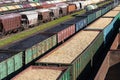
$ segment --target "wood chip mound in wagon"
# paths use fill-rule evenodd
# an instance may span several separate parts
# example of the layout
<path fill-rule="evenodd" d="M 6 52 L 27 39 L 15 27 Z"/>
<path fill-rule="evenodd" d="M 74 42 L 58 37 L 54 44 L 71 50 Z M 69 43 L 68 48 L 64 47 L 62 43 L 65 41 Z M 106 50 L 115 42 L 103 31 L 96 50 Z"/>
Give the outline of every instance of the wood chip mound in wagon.
<path fill-rule="evenodd" d="M 102 16 L 105 17 L 114 17 L 120 12 L 118 11 L 110 11 L 104 15 Z"/>
<path fill-rule="evenodd" d="M 45 67 L 41 68 L 34 68 L 34 65 L 32 68 L 32 66 L 28 68 L 16 76 L 12 79 L 10 80 L 57 80 L 57 79 L 60 75 L 62 72 L 62 70 L 57 69 L 43 68 Z"/>
<path fill-rule="evenodd" d="M 114 7 L 116 8 L 112 9 L 113 10 L 120 11 L 120 7 Z"/>
<path fill-rule="evenodd" d="M 93 23 L 86 27 L 88 28 L 85 29 L 104 29 L 108 24 L 109 26 L 109 22 L 110 24 L 113 18 L 101 18 L 97 20 Z"/>
<path fill-rule="evenodd" d="M 43 62 L 50 63 L 63 63 L 68 64 L 72 63 L 72 61 L 86 49 L 96 37 L 99 33 L 98 31 L 81 31 L 74 36 L 68 41 L 63 44 L 59 47 L 52 51 L 48 54 L 42 58 L 37 61 L 38 62 L 40 62 L 45 63 Z"/>

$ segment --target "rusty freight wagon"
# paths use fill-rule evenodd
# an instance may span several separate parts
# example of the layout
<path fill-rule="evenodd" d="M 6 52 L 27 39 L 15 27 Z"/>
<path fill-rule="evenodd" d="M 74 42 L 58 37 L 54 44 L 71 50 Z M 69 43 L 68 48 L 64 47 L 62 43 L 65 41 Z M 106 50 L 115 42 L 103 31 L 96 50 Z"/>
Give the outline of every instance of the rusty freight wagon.
<path fill-rule="evenodd" d="M 68 13 L 71 13 L 76 11 L 76 9 L 77 9 L 75 4 L 69 4 L 67 8 Z"/>
<path fill-rule="evenodd" d="M 55 67 L 49 66 L 51 67 L 47 66 L 31 66 L 29 67 L 25 70 L 23 71 L 19 74 L 10 80 L 44 80 L 42 79 L 47 80 L 71 80 L 70 75 L 70 68 L 64 67 Z"/>
<path fill-rule="evenodd" d="M 65 25 L 70 24 L 75 24 L 75 32 L 79 32 L 77 31 L 81 30 L 86 27 L 87 23 L 87 17 L 83 16 L 85 17 L 81 16 L 83 17 L 79 16 L 76 16 L 74 19 L 70 20 L 65 23 L 62 24 L 67 24 Z"/>
<path fill-rule="evenodd" d="M 38 12 L 38 18 L 39 22 L 47 22 L 51 20 L 50 13 L 51 11 L 48 9 L 38 9 L 34 11 Z"/>
<path fill-rule="evenodd" d="M 93 79 L 96 80 L 119 80 L 120 78 L 119 73 L 120 75 L 119 69 L 120 71 L 120 50 L 118 49 L 114 50 L 110 50 L 107 54 L 98 72 L 96 75 L 97 76 Z"/>
<path fill-rule="evenodd" d="M 48 9 L 52 11 L 51 12 L 50 15 L 52 20 L 54 20 L 60 17 L 60 8 L 58 7 L 52 7 Z"/>
<path fill-rule="evenodd" d="M 110 48 L 110 50 L 115 50 L 120 47 L 119 44 L 120 46 L 120 34 L 117 34 L 117 35 L 114 40 Z"/>
<path fill-rule="evenodd" d="M 81 8 L 82 10 L 82 4 L 81 3 L 76 1 L 77 2 L 68 2 L 68 4 L 74 4 L 76 6 L 76 10 L 79 11 Z"/>
<path fill-rule="evenodd" d="M 53 33 L 57 34 L 57 42 L 59 43 L 63 41 L 75 33 L 75 25 L 74 24 L 70 24 L 66 25 L 67 24 L 60 24 L 52 28 L 45 31 L 43 32 L 48 33 Z"/>
<path fill-rule="evenodd" d="M 50 65 L 51 67 L 52 63 L 54 65 L 61 65 L 59 66 L 67 65 L 71 66 L 70 73 L 71 71 L 71 76 L 72 76 L 71 80 L 76 80 L 79 75 L 84 69 L 89 62 L 95 54 L 96 52 L 99 48 L 103 42 L 103 33 L 99 31 L 81 31 L 78 33 L 69 40 L 57 48 L 41 58 L 35 63 L 38 65 L 48 65 L 46 66 Z"/>
<path fill-rule="evenodd" d="M 60 16 L 64 16 L 67 15 L 67 6 L 57 6 L 61 9 L 60 10 L 59 12 Z"/>
<path fill-rule="evenodd" d="M 21 27 L 21 15 L 19 14 L 11 13 L 13 14 L 9 14 L 1 15 L 0 18 L 0 32 L 1 34 L 5 34 L 9 32 L 16 31 Z"/>
<path fill-rule="evenodd" d="M 64 16 L 67 15 L 67 8 L 68 4 L 64 3 L 57 3 L 55 4 L 57 8 L 58 6 L 60 9 L 60 16 Z"/>
<path fill-rule="evenodd" d="M 18 50 L 23 52 L 24 54 L 25 61 L 24 64 L 27 64 L 32 61 L 38 57 L 42 55 L 45 55 L 43 54 L 52 48 L 57 44 L 56 35 L 54 34 L 47 34 L 43 33 L 39 33 L 37 34 L 36 34 L 30 37 L 17 42 L 4 47 L 3 49 L 8 50 L 12 50 L 12 51 L 16 50 L 14 51 Z"/>

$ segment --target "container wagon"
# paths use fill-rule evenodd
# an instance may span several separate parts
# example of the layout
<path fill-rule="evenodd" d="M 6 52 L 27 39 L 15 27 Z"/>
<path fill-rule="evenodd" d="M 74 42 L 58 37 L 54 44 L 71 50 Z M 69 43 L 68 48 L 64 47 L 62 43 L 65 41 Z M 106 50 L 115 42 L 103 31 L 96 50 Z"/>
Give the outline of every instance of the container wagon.
<path fill-rule="evenodd" d="M 23 71 L 13 78 L 10 80 L 29 80 L 27 79 L 32 80 L 44 80 L 42 79 L 47 80 L 71 80 L 70 75 L 70 68 L 64 67 L 55 67 L 49 66 L 51 67 L 47 66 L 31 66 L 29 67 Z"/>
<path fill-rule="evenodd" d="M 92 58 L 103 42 L 103 33 L 99 31 L 81 31 L 78 33 L 69 40 L 57 48 L 46 55 L 38 60 L 36 63 L 38 65 L 50 65 L 55 64 L 53 65 L 58 65 L 62 66 L 63 65 L 67 65 L 71 66 L 71 72 L 70 70 L 72 76 L 71 80 L 76 80 L 79 75 L 84 69 L 88 63 Z"/>
<path fill-rule="evenodd" d="M 43 32 L 51 34 L 49 33 L 55 33 L 57 36 L 57 41 L 58 43 L 63 42 L 64 42 L 65 38 L 66 39 L 75 33 L 75 25 L 73 24 L 67 24 L 69 25 L 65 24 L 60 24 L 52 28 L 45 31 Z"/>
<path fill-rule="evenodd" d="M 42 55 L 46 52 L 52 48 L 57 44 L 56 35 L 54 34 L 48 34 L 42 33 L 38 33 L 38 34 L 34 36 L 34 35 L 30 37 L 17 42 L 13 44 L 7 46 L 1 49 L 16 51 L 17 50 L 18 50 L 23 52 L 24 54 L 25 59 L 25 63 L 23 64 L 28 64 L 29 63 L 38 57 Z"/>

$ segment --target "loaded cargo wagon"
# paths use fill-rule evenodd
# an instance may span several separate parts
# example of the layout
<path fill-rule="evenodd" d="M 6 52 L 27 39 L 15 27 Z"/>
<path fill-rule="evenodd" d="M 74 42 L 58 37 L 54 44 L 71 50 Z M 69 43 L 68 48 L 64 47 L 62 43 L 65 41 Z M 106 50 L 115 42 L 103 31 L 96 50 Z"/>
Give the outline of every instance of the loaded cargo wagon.
<path fill-rule="evenodd" d="M 102 8 L 98 8 L 94 10 L 92 10 L 96 12 L 96 19 L 102 16 L 101 9 Z"/>
<path fill-rule="evenodd" d="M 70 68 L 64 67 L 59 67 L 45 66 L 31 66 L 29 67 L 20 73 L 16 76 L 11 79 L 12 80 L 71 80 L 70 72 Z"/>
<path fill-rule="evenodd" d="M 10 14 L 8 14 L 0 15 L 0 33 L 3 34 L 8 32 L 17 31 L 17 29 L 21 27 L 21 15 L 20 14 L 12 13 Z"/>
<path fill-rule="evenodd" d="M 105 5 L 106 9 L 107 12 L 113 8 L 113 3 L 109 3 L 111 4 L 107 4 L 106 7 Z"/>
<path fill-rule="evenodd" d="M 83 16 L 76 16 L 75 18 L 64 23 L 62 23 L 67 25 L 68 24 L 75 24 L 75 28 L 76 32 L 77 32 L 82 29 L 87 25 L 87 17 Z"/>
<path fill-rule="evenodd" d="M 87 12 L 84 14 L 80 16 L 86 16 L 87 18 L 87 24 L 89 24 L 95 20 L 96 18 L 96 12 L 92 11 L 88 11 L 90 12 Z"/>
<path fill-rule="evenodd" d="M 58 7 L 52 7 L 48 9 L 51 10 L 50 15 L 52 20 L 54 20 L 60 17 L 60 8 Z"/>
<path fill-rule="evenodd" d="M 22 25 L 25 29 L 26 28 L 30 26 L 34 25 L 38 23 L 37 20 L 38 22 L 38 12 L 34 11 L 27 11 L 23 12 L 20 12 L 20 13 L 22 17 Z"/>
<path fill-rule="evenodd" d="M 102 16 L 103 15 L 106 13 L 107 13 L 107 8 L 106 7 L 108 6 L 102 6 L 101 9 Z"/>
<path fill-rule="evenodd" d="M 96 52 L 99 48 L 103 42 L 103 33 L 99 31 L 81 31 L 78 33 L 69 40 L 68 41 L 64 43 L 60 46 L 49 53 L 41 58 L 37 61 L 36 60 L 36 64 L 43 65 L 53 65 L 51 64 L 58 65 L 71 65 L 71 72 L 72 78 L 70 79 L 75 80 L 76 80 L 79 75 L 84 69 L 89 62 L 95 54 Z"/>
<path fill-rule="evenodd" d="M 107 53 L 106 57 L 103 62 L 97 74 L 96 75 L 95 79 L 93 80 L 119 80 L 120 78 L 119 74 L 120 74 L 119 70 L 120 72 L 120 63 L 119 65 L 120 61 L 120 50 L 118 49 L 116 50 L 111 50 Z"/>
<path fill-rule="evenodd" d="M 88 26 L 87 27 L 86 29 L 98 30 L 102 30 L 104 34 L 104 42 L 107 43 L 111 40 L 108 40 L 112 37 L 113 31 L 116 27 L 115 25 L 118 23 L 115 23 L 117 20 L 113 18 L 109 18 L 111 17 L 107 18 L 101 18 L 97 20 L 93 23 Z"/>
<path fill-rule="evenodd" d="M 75 33 L 75 25 L 73 24 L 66 25 L 64 24 L 60 24 L 52 28 L 50 28 L 50 29 L 43 32 L 47 33 L 53 33 L 57 34 L 57 42 L 59 43 L 63 41 Z"/>
<path fill-rule="evenodd" d="M 23 55 L 22 57 L 23 53 L 18 51 L 12 51 L 0 50 L 0 80 L 1 80 L 6 77 L 10 74 L 16 71 L 22 67 L 23 66 L 22 62 L 23 64 L 22 59 Z"/>
<path fill-rule="evenodd" d="M 24 52 L 25 56 L 25 64 L 29 63 L 30 62 L 46 52 L 47 51 L 53 47 L 57 44 L 56 37 L 56 35 L 54 34 L 41 33 L 37 33 L 39 34 L 36 34 L 30 37 L 25 39 L 12 44 L 5 47 L 2 49 L 13 50 L 20 50 Z"/>
<path fill-rule="evenodd" d="M 34 11 L 38 12 L 38 18 L 39 22 L 46 22 L 51 20 L 50 13 L 51 11 L 48 9 L 38 9 Z"/>
<path fill-rule="evenodd" d="M 120 7 L 114 7 L 116 8 L 112 9 L 114 11 L 120 11 Z"/>
<path fill-rule="evenodd" d="M 102 6 L 101 9 L 102 7 L 101 13 L 102 11 L 102 15 L 106 13 L 113 8 L 113 3 L 110 3 L 110 4 Z"/>
<path fill-rule="evenodd" d="M 112 11 L 114 10 L 110 11 L 104 15 L 102 16 L 105 17 L 113 17 L 113 18 L 117 16 L 119 13 L 119 11 Z"/>

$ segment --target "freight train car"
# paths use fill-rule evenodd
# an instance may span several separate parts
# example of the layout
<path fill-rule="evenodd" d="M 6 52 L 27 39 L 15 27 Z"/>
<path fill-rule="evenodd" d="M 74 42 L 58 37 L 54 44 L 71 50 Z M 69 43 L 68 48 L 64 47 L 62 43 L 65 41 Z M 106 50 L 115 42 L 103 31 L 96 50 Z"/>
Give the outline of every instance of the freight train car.
<path fill-rule="evenodd" d="M 95 78 L 93 79 L 96 80 L 109 80 L 110 79 L 115 80 L 119 80 L 120 76 L 119 78 L 119 73 L 120 67 L 119 69 L 120 57 L 120 50 L 116 49 L 118 50 L 110 50 L 107 54 L 98 72 Z"/>
<path fill-rule="evenodd" d="M 18 51 L 11 51 L 7 50 L 9 51 L 3 50 L 1 51 L 0 52 L 0 69 L 1 67 L 0 72 L 0 80 L 1 80 L 10 74 L 16 71 L 22 67 L 23 66 L 23 62 L 22 57 L 23 57 L 23 53 Z"/>
<path fill-rule="evenodd" d="M 22 22 L 21 20 L 22 24 L 21 25 L 25 28 L 29 28 L 27 27 L 32 26 L 38 23 L 38 13 L 34 11 L 25 11 L 27 12 L 22 12 L 20 13 L 22 17 Z"/>
<path fill-rule="evenodd" d="M 38 33 L 40 34 L 38 34 L 34 36 L 32 36 L 28 38 L 18 42 L 6 47 L 6 48 L 3 49 L 12 50 L 19 50 L 24 51 L 25 57 L 25 64 L 27 64 L 36 58 L 43 54 L 47 51 L 53 47 L 57 44 L 56 37 L 56 35 L 52 34 Z"/>
<path fill-rule="evenodd" d="M 0 67 L 4 67 L 5 68 L 0 71 L 1 72 L 2 70 L 2 74 L 0 74 L 1 78 L 0 76 L 0 79 L 3 79 L 4 78 L 15 71 L 29 63 L 38 57 L 42 55 L 49 50 L 54 47 L 57 43 L 56 36 L 55 34 L 50 34 L 40 33 L 35 36 L 34 35 L 28 38 L 15 43 L 7 46 L 7 47 L 2 48 L 2 50 L 0 50 L 0 55 L 1 53 L 0 58 L 1 56 L 0 63 Z"/>
<path fill-rule="evenodd" d="M 60 24 L 52 28 L 45 31 L 43 32 L 51 34 L 49 33 L 55 33 L 57 36 L 57 41 L 58 43 L 62 42 L 69 37 L 75 33 L 75 25 L 73 24 L 67 24 L 69 25 L 65 24 Z"/>
<path fill-rule="evenodd" d="M 45 10 L 41 9 L 43 10 L 37 10 L 21 12 L 20 14 L 22 17 L 22 19 L 20 19 L 21 24 L 20 24 L 21 26 L 19 27 L 23 29 L 22 30 L 32 26 L 32 27 L 41 23 L 38 22 L 44 22 L 52 20 L 60 17 L 70 13 L 69 10 L 73 9 L 72 8 L 73 5 L 75 8 L 75 4 L 71 4 L 67 6 L 67 9 L 66 6 L 57 7 L 49 9 L 49 12 L 48 9 L 46 13 L 46 9 Z M 99 9 L 87 12 L 86 14 L 82 15 L 83 16 L 87 16 L 87 21 L 86 25 L 90 23 L 102 15 L 103 15 L 102 12 L 101 8 Z M 16 5 L 18 10 L 24 9 L 26 8 L 22 8 L 24 7 L 20 5 Z M 35 4 L 34 3 L 30 3 L 31 5 L 31 6 L 35 7 Z M 107 9 L 107 11 L 109 10 L 113 7 L 111 5 L 111 7 Z M 1 31 L 3 34 L 7 32 L 5 31 L 6 32 L 2 31 Z M 2 8 L 5 10 L 6 10 L 6 7 Z M 44 12 L 46 15 L 43 15 Z M 46 6 L 47 6 L 49 5 L 45 5 L 45 8 Z M 74 12 L 74 11 L 75 10 L 71 11 Z M 106 11 L 104 12 L 105 14 L 106 12 Z M 44 7 L 44 5 L 43 6 L 41 7 Z M 18 14 L 20 13 L 15 13 Z M 55 4 L 54 6 L 56 6 Z M 108 6 L 110 6 L 109 4 Z M 71 9 L 70 7 L 71 5 Z M 36 5 L 37 7 L 37 4 Z M 17 27 L 16 28 L 17 30 Z M 12 28 L 11 29 L 12 31 Z"/>
<path fill-rule="evenodd" d="M 65 27 L 63 27 L 53 28 L 55 29 L 59 29 L 56 31 L 54 30 L 50 32 L 50 33 L 54 31 L 57 34 L 49 34 L 48 30 L 46 30 L 46 33 L 39 34 L 35 37 L 33 37 L 33 36 L 27 39 L 25 39 L 17 43 L 12 44 L 9 46 L 4 49 L 6 49 L 9 51 L 20 51 L 16 53 L 16 54 L 22 51 L 22 56 L 25 56 L 23 62 L 24 64 L 28 64 L 30 62 L 35 59 L 42 54 L 43 54 L 47 51 L 53 47 L 58 43 L 62 41 L 70 36 L 75 33 L 75 24 L 71 25 L 72 24 L 60 24 Z M 104 35 L 103 35 L 104 33 L 98 30 L 96 31 L 83 31 L 76 35 L 80 35 L 73 38 L 69 41 L 63 44 L 69 46 L 70 48 L 72 48 L 67 50 L 68 47 L 64 50 L 64 47 L 62 46 L 59 47 L 55 50 L 52 52 L 56 52 L 57 49 L 62 48 L 63 50 L 60 51 L 64 51 L 68 51 L 64 53 L 71 53 L 68 50 L 72 50 L 74 49 L 77 55 L 73 54 L 74 58 L 74 59 L 70 57 L 70 59 L 68 58 L 68 64 L 66 64 L 72 67 L 71 69 L 74 74 L 72 74 L 73 80 L 75 80 L 79 74 L 83 71 L 85 67 L 92 58 L 93 57 L 95 53 L 101 45 L 102 44 L 104 40 L 103 39 Z M 73 48 L 72 46 L 81 46 L 80 49 L 76 50 L 78 48 Z M 70 45 L 68 45 L 68 42 L 72 43 L 71 42 L 71 41 L 75 41 Z M 7 72 L 6 75 L 3 77 L 2 78 L 6 77 L 8 74 Z M 81 65 L 82 65 L 80 68 L 76 68 Z M 8 71 L 9 68 L 7 68 L 5 69 Z M 88 41 L 87 43 L 86 39 L 87 37 Z M 79 52 L 78 54 L 76 51 L 80 51 Z M 114 22 L 117 20 L 113 20 Z M 85 43 L 84 45 L 84 41 L 86 41 Z M 69 55 L 65 55 L 67 56 L 69 57 Z M 65 58 L 67 57 L 63 58 L 63 59 L 67 59 Z M 86 61 L 85 64 L 84 61 L 84 60 Z M 114 19 L 116 19 L 119 17 L 117 16 L 118 17 Z M 84 48 L 81 47 L 85 46 L 84 47 Z M 62 55 L 61 52 L 60 55 Z M 76 56 L 80 55 L 79 56 L 79 57 Z M 12 71 L 9 72 L 12 73 Z M 48 53 L 51 54 L 53 53 Z M 69 60 L 71 61 L 70 63 Z M 5 51 L 7 50 L 3 50 Z M 61 60 L 58 61 L 61 61 L 62 59 Z M 4 75 L 3 73 L 2 75 Z M 86 40 L 83 40 L 84 39 Z M 80 44 L 77 44 L 78 43 Z M 78 45 L 75 45 L 76 44 Z M 22 46 L 24 47 L 21 47 Z M 84 63 L 82 64 L 81 63 Z M 10 69 L 11 71 L 11 68 Z"/>
<path fill-rule="evenodd" d="M 81 31 L 78 33 L 69 40 L 57 48 L 46 55 L 38 60 L 36 63 L 38 65 L 46 65 L 46 66 L 54 64 L 52 65 L 63 66 L 65 65 L 70 66 L 71 66 L 70 72 L 71 76 L 71 80 L 76 80 L 76 79 L 78 76 L 84 69 L 88 63 L 92 58 L 103 42 L 103 33 L 99 31 Z"/>
<path fill-rule="evenodd" d="M 64 67 L 53 67 L 39 66 L 31 66 L 29 67 L 25 70 L 23 71 L 18 75 L 11 79 L 12 80 L 29 80 L 27 79 L 32 80 L 44 80 L 42 79 L 47 80 L 71 80 L 70 73 L 70 68 Z M 34 78 L 33 76 L 34 74 Z M 47 75 L 44 75 L 45 74 Z"/>
<path fill-rule="evenodd" d="M 34 11 L 38 12 L 38 23 L 45 22 L 47 22 L 51 20 L 50 13 L 52 12 L 48 9 L 38 9 Z"/>
<path fill-rule="evenodd" d="M 9 33 L 13 31 L 17 31 L 17 29 L 21 28 L 21 15 L 19 14 L 12 13 L 14 14 L 10 14 L 2 15 L 0 17 L 0 34 L 5 35 L 3 34 Z"/>
<path fill-rule="evenodd" d="M 83 28 L 87 26 L 87 17 L 85 16 L 76 16 L 75 18 L 64 23 L 61 23 L 65 25 L 71 24 L 71 25 L 75 24 L 75 32 L 79 32 L 78 31 L 83 29 Z"/>
<path fill-rule="evenodd" d="M 106 14 L 101 18 L 97 20 L 92 24 L 91 24 L 85 29 L 91 29 L 98 30 L 102 30 L 104 34 L 104 41 L 105 43 L 109 42 L 110 37 L 112 36 L 113 32 L 117 27 L 118 29 L 117 24 L 118 26 L 119 16 L 119 11 L 111 11 Z"/>

